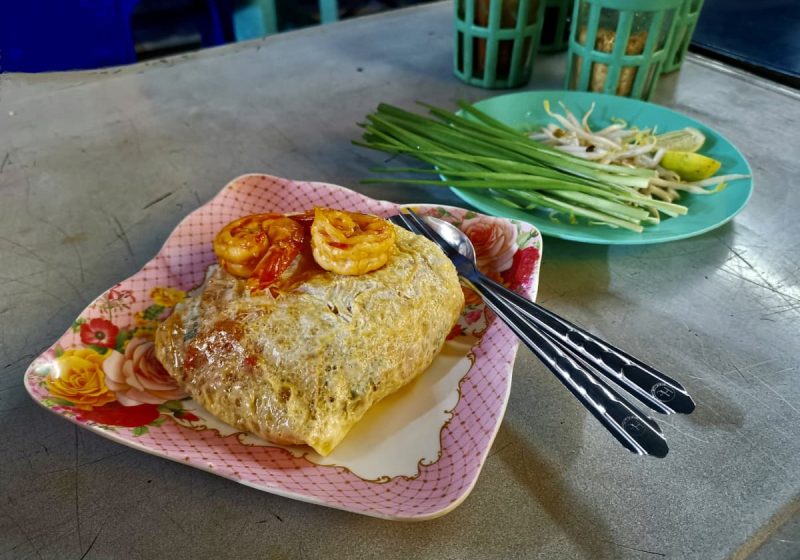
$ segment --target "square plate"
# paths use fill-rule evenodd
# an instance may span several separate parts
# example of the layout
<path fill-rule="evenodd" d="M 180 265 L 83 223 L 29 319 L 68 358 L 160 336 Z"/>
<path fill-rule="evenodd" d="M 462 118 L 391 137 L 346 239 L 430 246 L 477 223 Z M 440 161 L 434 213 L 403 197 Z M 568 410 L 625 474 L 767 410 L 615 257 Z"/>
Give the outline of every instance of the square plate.
<path fill-rule="evenodd" d="M 442 516 L 462 502 L 473 488 L 501 422 L 508 399 L 517 339 L 505 326 L 488 315 L 477 294 L 466 292 L 466 307 L 441 353 L 419 378 L 374 406 L 330 456 L 321 457 L 305 446 L 276 446 L 222 423 L 180 392 L 153 355 L 152 330 L 190 290 L 202 283 L 207 267 L 217 261 L 210 244 L 217 231 L 234 219 L 250 213 L 303 211 L 317 205 L 388 216 L 398 212 L 397 204 L 375 200 L 335 185 L 252 174 L 233 179 L 215 198 L 186 217 L 171 234 L 159 253 L 136 274 L 109 289 L 88 306 L 59 340 L 33 362 L 24 375 L 26 388 L 35 401 L 58 415 L 104 437 L 142 451 L 199 468 L 252 487 L 278 495 L 386 519 L 419 520 Z M 447 219 L 469 233 L 482 257 L 482 269 L 531 299 L 536 296 L 542 236 L 527 223 L 489 217 L 453 207 L 414 205 L 415 210 Z"/>

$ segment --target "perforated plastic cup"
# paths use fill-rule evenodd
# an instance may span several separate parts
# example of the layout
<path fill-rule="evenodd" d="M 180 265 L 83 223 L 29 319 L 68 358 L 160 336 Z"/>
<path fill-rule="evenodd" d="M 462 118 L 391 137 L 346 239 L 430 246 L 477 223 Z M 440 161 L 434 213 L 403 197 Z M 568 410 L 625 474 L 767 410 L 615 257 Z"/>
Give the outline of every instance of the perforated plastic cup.
<path fill-rule="evenodd" d="M 466 83 L 485 88 L 511 88 L 526 85 L 530 80 L 534 58 L 540 38 L 544 4 L 539 0 L 456 0 L 454 16 L 455 34 L 454 61 L 454 73 Z"/>
<path fill-rule="evenodd" d="M 579 0 L 575 3 L 569 46 L 568 61 L 565 87 L 569 89 L 599 92 L 644 99 L 650 99 L 656 86 L 668 53 L 670 33 L 682 0 Z"/>
<path fill-rule="evenodd" d="M 683 0 L 677 14 L 669 42 L 669 50 L 666 59 L 662 68 L 662 73 L 671 72 L 677 70 L 681 67 L 690 43 L 699 18 L 700 12 L 703 6 L 704 0 Z"/>

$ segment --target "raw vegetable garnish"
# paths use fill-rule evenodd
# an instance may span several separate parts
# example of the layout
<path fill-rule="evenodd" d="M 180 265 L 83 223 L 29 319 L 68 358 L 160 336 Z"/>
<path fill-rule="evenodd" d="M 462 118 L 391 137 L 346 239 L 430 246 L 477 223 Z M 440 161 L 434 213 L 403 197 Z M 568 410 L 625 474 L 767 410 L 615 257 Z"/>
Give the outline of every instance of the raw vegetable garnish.
<path fill-rule="evenodd" d="M 587 124 L 594 105 L 579 122 L 562 104 L 564 115 L 554 114 L 546 103 L 545 109 L 558 124 L 551 124 L 534 137 L 500 122 L 464 101 L 458 103 L 464 116 L 425 104 L 430 116 L 417 114 L 383 103 L 361 125 L 365 130 L 362 141 L 354 144 L 392 154 L 410 156 L 431 166 L 427 168 L 382 167 L 372 171 L 387 173 L 416 173 L 441 176 L 415 179 L 377 178 L 364 180 L 368 183 L 380 182 L 428 184 L 481 190 L 501 202 L 518 209 L 542 208 L 571 218 L 582 217 L 593 223 L 643 232 L 645 224 L 659 224 L 662 215 L 674 217 L 686 214 L 689 208 L 677 203 L 681 190 L 697 194 L 711 194 L 724 188 L 728 181 L 748 177 L 744 175 L 728 175 L 692 181 L 681 180 L 681 176 L 717 172 L 712 159 L 694 153 L 672 152 L 660 147 L 654 130 L 630 128 L 624 122 L 617 122 L 599 131 L 592 131 Z M 662 165 L 665 155 L 678 153 L 669 157 L 678 167 L 671 170 Z"/>

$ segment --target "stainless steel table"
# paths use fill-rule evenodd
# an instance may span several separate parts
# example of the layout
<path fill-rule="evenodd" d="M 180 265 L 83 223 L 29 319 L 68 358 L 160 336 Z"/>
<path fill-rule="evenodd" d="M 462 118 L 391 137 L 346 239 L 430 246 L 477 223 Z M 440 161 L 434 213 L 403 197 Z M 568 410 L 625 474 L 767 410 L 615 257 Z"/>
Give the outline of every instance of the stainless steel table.
<path fill-rule="evenodd" d="M 654 100 L 700 119 L 729 137 L 750 158 L 757 188 L 748 208 L 732 223 L 695 239 L 648 247 L 601 247 L 545 239 L 540 301 L 683 380 L 699 404 L 693 416 L 660 419 L 673 449 L 665 460 L 639 459 L 621 448 L 526 350 L 519 353 L 508 411 L 488 461 L 471 496 L 451 514 L 422 524 L 392 523 L 276 497 L 188 467 L 140 453 L 81 430 L 35 405 L 22 388 L 22 371 L 98 293 L 148 262 L 180 219 L 213 196 L 231 178 L 250 171 L 337 183 L 390 200 L 458 202 L 444 191 L 402 187 L 365 187 L 358 182 L 382 156 L 349 145 L 360 133 L 355 124 L 381 100 L 410 107 L 417 98 L 450 107 L 458 97 L 476 101 L 493 93 L 460 84 L 451 74 L 451 4 L 443 2 L 120 69 L 65 74 L 0 76 L 0 314 L 2 331 L 0 397 L 0 558 L 631 558 L 797 558 L 800 553 L 798 522 L 800 479 L 800 314 L 797 128 L 800 123 L 799 94 L 690 56 L 681 73 L 664 79 Z M 559 88 L 562 82 L 563 54 L 540 59 L 530 89 Z"/>

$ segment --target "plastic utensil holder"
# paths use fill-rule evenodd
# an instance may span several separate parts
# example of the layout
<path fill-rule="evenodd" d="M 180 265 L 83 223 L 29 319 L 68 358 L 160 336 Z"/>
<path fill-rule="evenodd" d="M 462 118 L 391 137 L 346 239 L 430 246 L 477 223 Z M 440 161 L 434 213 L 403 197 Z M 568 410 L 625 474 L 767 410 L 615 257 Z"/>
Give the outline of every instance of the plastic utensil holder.
<path fill-rule="evenodd" d="M 662 68 L 662 73 L 671 72 L 677 70 L 681 67 L 699 19 L 700 12 L 704 4 L 704 0 L 683 0 L 672 28 L 668 53 Z"/>
<path fill-rule="evenodd" d="M 565 88 L 569 89 L 607 93 L 648 100 L 652 96 L 668 52 L 670 33 L 678 11 L 683 0 L 577 0 L 574 7 L 570 38 Z"/>
<path fill-rule="evenodd" d="M 534 57 L 537 50 L 541 32 L 544 4 L 542 0 L 456 0 L 454 16 L 455 34 L 454 59 L 454 72 L 458 78 L 469 84 L 485 88 L 511 88 L 525 85 L 530 81 Z"/>

